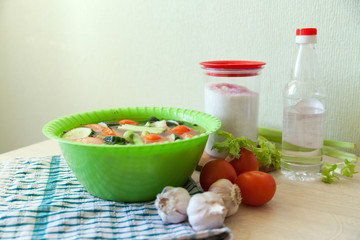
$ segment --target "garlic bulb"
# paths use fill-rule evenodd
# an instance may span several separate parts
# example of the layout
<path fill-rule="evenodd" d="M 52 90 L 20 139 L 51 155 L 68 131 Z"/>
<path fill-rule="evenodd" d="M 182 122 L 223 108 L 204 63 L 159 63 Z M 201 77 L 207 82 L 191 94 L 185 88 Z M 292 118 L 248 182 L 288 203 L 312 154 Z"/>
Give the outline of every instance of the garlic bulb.
<path fill-rule="evenodd" d="M 212 184 L 208 190 L 208 191 L 213 192 L 219 194 L 222 198 L 224 202 L 225 207 L 228 209 L 227 217 L 232 215 L 236 213 L 237 212 L 242 199 L 241 198 L 241 194 L 240 189 L 237 185 L 232 183 L 227 179 L 220 179 L 216 181 L 216 182 Z"/>
<path fill-rule="evenodd" d="M 227 211 L 227 210 L 221 197 L 217 194 L 213 192 L 206 192 L 200 193 L 195 195 L 191 197 L 187 210 L 188 220 L 193 229 L 196 231 L 211 229 L 220 227 L 223 225 Z"/>
<path fill-rule="evenodd" d="M 155 201 L 155 205 L 161 218 L 164 223 L 178 223 L 184 221 L 187 217 L 186 210 L 190 199 L 190 195 L 186 189 L 180 187 L 174 188 L 175 187 L 166 186 L 160 194 L 157 194 L 157 197 Z"/>

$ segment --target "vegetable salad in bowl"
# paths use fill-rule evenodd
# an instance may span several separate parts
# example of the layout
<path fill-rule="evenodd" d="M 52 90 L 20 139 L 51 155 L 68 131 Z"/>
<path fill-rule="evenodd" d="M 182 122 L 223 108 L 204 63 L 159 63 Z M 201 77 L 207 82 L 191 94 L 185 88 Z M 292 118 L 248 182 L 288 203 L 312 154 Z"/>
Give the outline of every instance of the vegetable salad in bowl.
<path fill-rule="evenodd" d="M 91 144 L 115 144 L 120 145 L 133 144 L 137 145 L 168 142 L 172 142 L 183 139 L 187 139 L 205 132 L 204 128 L 203 128 L 197 124 L 193 124 L 188 122 L 171 120 L 159 120 L 156 116 L 152 116 L 148 119 L 142 120 L 123 119 L 109 122 L 101 122 L 94 124 L 87 124 L 77 127 L 65 132 L 62 136 L 62 138 L 73 141 Z"/>

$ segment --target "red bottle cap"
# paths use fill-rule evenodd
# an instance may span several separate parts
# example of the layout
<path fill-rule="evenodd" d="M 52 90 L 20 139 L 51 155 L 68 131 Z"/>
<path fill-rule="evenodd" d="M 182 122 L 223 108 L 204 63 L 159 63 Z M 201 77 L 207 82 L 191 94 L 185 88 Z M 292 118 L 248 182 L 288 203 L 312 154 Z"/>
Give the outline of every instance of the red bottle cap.
<path fill-rule="evenodd" d="M 296 35 L 299 36 L 315 35 L 317 35 L 317 29 L 315 28 L 300 28 L 296 30 Z"/>

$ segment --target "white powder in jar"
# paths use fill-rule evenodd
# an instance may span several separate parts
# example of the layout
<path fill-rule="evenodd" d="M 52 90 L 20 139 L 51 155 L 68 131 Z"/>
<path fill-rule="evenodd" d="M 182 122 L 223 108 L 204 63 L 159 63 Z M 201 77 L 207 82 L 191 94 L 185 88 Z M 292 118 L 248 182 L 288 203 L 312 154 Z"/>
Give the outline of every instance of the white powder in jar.
<path fill-rule="evenodd" d="M 220 119 L 222 123 L 221 129 L 230 133 L 235 137 L 242 137 L 244 136 L 254 141 L 258 140 L 257 139 L 258 112 L 259 98 L 259 94 L 244 87 L 239 85 L 226 83 L 212 83 L 205 86 L 205 112 L 214 116 Z M 225 140 L 216 133 L 210 135 L 205 149 L 208 154 L 214 157 L 224 157 L 224 153 L 220 153 L 216 150 L 211 150 L 214 143 Z"/>

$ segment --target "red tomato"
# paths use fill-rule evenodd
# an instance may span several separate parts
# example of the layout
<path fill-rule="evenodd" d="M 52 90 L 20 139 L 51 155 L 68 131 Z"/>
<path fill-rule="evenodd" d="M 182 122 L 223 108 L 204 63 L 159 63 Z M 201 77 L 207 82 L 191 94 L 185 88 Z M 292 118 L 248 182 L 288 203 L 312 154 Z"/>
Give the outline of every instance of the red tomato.
<path fill-rule="evenodd" d="M 273 177 L 269 174 L 263 172 L 257 171 L 249 171 L 239 175 L 235 182 L 239 187 L 241 191 L 242 201 L 244 203 L 253 206 L 258 206 L 262 205 L 266 203 L 272 199 L 276 191 L 276 183 Z"/>
<path fill-rule="evenodd" d="M 242 173 L 249 171 L 258 171 L 259 169 L 259 164 L 257 159 L 255 155 L 249 150 L 245 148 L 242 148 L 240 152 L 240 156 L 239 158 L 235 158 L 229 162 L 232 164 L 235 169 L 238 176 L 239 175 Z"/>
<path fill-rule="evenodd" d="M 209 162 L 205 164 L 201 171 L 200 176 L 200 184 L 204 191 L 207 191 L 211 185 L 215 182 L 220 179 L 227 179 L 234 183 L 237 177 L 236 171 L 230 163 L 223 159 L 217 159 Z"/>

